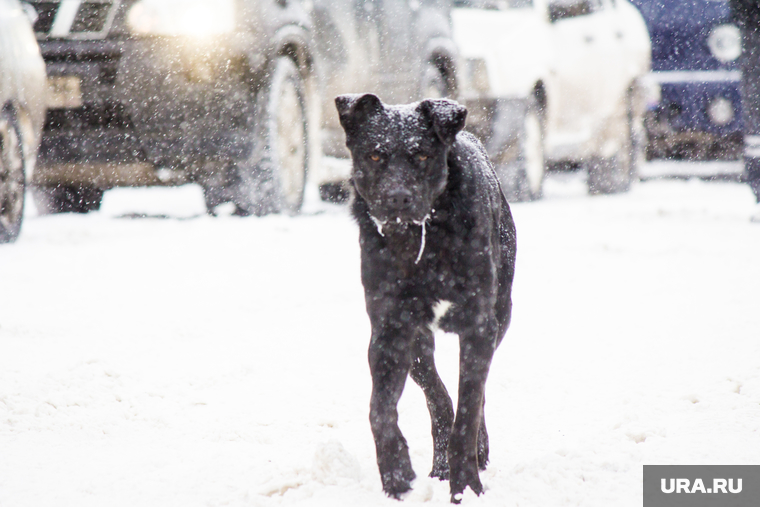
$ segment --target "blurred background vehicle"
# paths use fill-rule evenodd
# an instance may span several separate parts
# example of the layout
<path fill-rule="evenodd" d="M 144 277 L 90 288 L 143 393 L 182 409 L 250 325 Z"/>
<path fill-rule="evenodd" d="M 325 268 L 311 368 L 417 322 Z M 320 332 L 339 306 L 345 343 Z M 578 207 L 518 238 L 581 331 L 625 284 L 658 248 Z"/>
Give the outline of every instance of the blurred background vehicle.
<path fill-rule="evenodd" d="M 38 17 L 34 27 L 47 67 L 50 90 L 48 111 L 34 184 L 34 195 L 39 209 L 48 212 L 74 211 L 83 212 L 98 208 L 105 190 L 119 186 L 175 185 L 194 182 L 202 186 L 210 213 L 221 203 L 232 202 L 238 215 L 300 210 L 307 172 L 317 161 L 318 99 L 309 17 L 299 2 L 278 0 L 27 0 L 26 7 Z"/>
<path fill-rule="evenodd" d="M 0 0 L 0 243 L 12 242 L 18 237 L 23 217 L 26 179 L 33 177 L 37 153 L 45 112 L 45 66 L 32 30 L 29 17 L 17 0 Z"/>
<path fill-rule="evenodd" d="M 644 78 L 650 70 L 651 47 L 645 23 L 637 9 L 626 0 L 456 0 L 453 15 L 454 37 L 461 54 L 461 97 L 470 111 L 468 127 L 483 139 L 496 167 L 506 194 L 513 200 L 531 200 L 541 197 L 545 169 L 571 169 L 583 167 L 588 170 L 589 191 L 593 193 L 625 192 L 636 175 L 644 150 L 643 116 L 647 91 Z"/>
<path fill-rule="evenodd" d="M 457 90 L 457 77 L 456 70 L 457 50 L 451 34 L 451 0 L 415 0 L 409 1 L 387 0 L 313 0 L 313 16 L 320 73 L 323 89 L 322 97 L 324 161 L 326 182 L 320 188 L 322 197 L 328 200 L 341 200 L 347 196 L 344 185 L 350 173 L 349 153 L 346 147 L 344 130 L 340 126 L 334 99 L 339 94 L 372 92 L 389 104 L 408 103 L 428 97 L 456 96 Z"/>
<path fill-rule="evenodd" d="M 659 84 L 661 98 L 647 113 L 645 123 L 648 140 L 647 160 L 683 160 L 696 161 L 739 160 L 743 151 L 740 88 L 741 74 L 739 62 L 742 44 L 740 31 L 731 18 L 728 0 L 631 0 L 641 11 L 651 35 L 652 45 L 652 80 Z M 715 164 L 707 166 L 718 173 L 742 172 L 739 164 Z M 659 165 L 660 175 L 668 175 L 668 171 L 678 174 L 677 166 Z"/>
<path fill-rule="evenodd" d="M 449 1 L 345 0 L 78 0 L 27 0 L 27 7 L 39 17 L 34 26 L 47 66 L 51 95 L 40 154 L 40 167 L 34 177 L 34 196 L 39 208 L 47 212 L 97 210 L 105 190 L 119 186 L 176 185 L 196 182 L 203 187 L 208 210 L 213 213 L 219 205 L 232 201 L 238 215 L 300 211 L 307 185 L 323 185 L 323 197 L 339 198 L 345 194 L 346 164 L 321 164 L 322 148 L 332 157 L 348 157 L 332 98 L 346 92 L 373 91 L 389 102 L 406 102 L 430 95 L 446 96 L 456 92 L 455 47 L 451 39 Z"/>

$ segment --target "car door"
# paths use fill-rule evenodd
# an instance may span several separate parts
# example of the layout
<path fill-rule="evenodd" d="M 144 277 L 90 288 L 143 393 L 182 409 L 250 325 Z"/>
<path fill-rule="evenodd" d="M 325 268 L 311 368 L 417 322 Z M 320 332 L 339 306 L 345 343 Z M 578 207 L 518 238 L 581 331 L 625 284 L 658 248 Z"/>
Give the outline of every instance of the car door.
<path fill-rule="evenodd" d="M 615 33 L 620 46 L 621 78 L 626 89 L 639 77 L 649 72 L 651 68 L 651 56 L 652 50 L 650 36 L 645 22 L 639 10 L 627 0 L 612 0 L 614 19 L 616 29 Z"/>
<path fill-rule="evenodd" d="M 592 14 L 597 45 L 597 52 L 599 71 L 597 84 L 600 88 L 595 108 L 591 112 L 593 119 L 595 137 L 601 138 L 610 121 L 626 114 L 625 98 L 627 85 L 624 73 L 627 56 L 623 50 L 623 42 L 626 32 L 626 28 L 619 16 L 619 12 L 614 4 L 616 0 L 601 0 L 599 8 Z M 599 153 L 600 155 L 607 156 L 614 154 L 615 149 L 612 153 Z"/>
<path fill-rule="evenodd" d="M 547 129 L 547 150 L 556 154 L 551 158 L 572 158 L 579 155 L 583 145 L 593 136 L 600 96 L 604 89 L 603 83 L 605 70 L 603 56 L 605 39 L 602 35 L 605 31 L 598 14 L 602 9 L 602 0 L 552 0 L 549 4 L 549 15 L 552 25 L 552 38 L 554 54 L 550 69 L 549 86 L 550 107 Z"/>

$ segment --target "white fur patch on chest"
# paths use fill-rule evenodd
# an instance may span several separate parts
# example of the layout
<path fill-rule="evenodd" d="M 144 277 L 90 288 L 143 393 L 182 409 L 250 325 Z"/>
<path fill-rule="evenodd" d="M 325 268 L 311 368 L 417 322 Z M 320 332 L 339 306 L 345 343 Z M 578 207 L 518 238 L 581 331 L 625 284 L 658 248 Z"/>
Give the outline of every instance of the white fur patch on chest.
<path fill-rule="evenodd" d="M 453 305 L 452 301 L 443 300 L 439 300 L 433 307 L 434 319 L 429 325 L 430 329 L 434 331 L 438 329 L 440 320 L 447 314 Z"/>

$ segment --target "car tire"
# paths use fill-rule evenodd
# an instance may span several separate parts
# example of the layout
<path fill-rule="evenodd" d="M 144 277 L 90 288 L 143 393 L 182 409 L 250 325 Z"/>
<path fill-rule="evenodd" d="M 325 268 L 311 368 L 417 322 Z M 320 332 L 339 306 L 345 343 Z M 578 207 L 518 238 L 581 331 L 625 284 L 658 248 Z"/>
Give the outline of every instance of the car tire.
<path fill-rule="evenodd" d="M 25 163 L 22 138 L 13 113 L 7 109 L 0 112 L 0 243 L 9 243 L 15 241 L 19 235 L 23 218 L 25 195 Z"/>
<path fill-rule="evenodd" d="M 633 87 L 626 96 L 626 117 L 625 126 L 621 133 L 621 143 L 617 153 L 612 157 L 593 157 L 587 162 L 588 176 L 588 188 L 590 194 L 610 194 L 627 192 L 634 180 L 638 178 L 639 167 L 645 158 L 644 148 L 643 116 L 637 103 L 637 96 Z"/>
<path fill-rule="evenodd" d="M 53 214 L 70 212 L 77 213 L 87 213 L 91 211 L 99 210 L 105 190 L 91 186 L 60 186 L 55 187 L 36 187 L 32 189 L 32 195 L 36 208 L 40 214 Z"/>
<path fill-rule="evenodd" d="M 504 194 L 509 202 L 523 202 L 536 200 L 542 198 L 546 166 L 544 154 L 544 134 L 543 117 L 540 109 L 535 102 L 531 102 L 525 110 L 519 136 L 518 153 L 515 162 L 507 164 L 497 164 L 496 169 Z"/>
<path fill-rule="evenodd" d="M 256 92 L 255 124 L 253 149 L 249 157 L 236 163 L 233 170 L 232 199 L 236 206 L 236 214 L 244 216 L 252 215 L 261 216 L 271 213 L 284 212 L 296 215 L 302 207 L 306 184 L 308 161 L 308 136 L 307 111 L 303 80 L 294 61 L 285 55 L 274 59 L 269 75 L 271 81 Z"/>

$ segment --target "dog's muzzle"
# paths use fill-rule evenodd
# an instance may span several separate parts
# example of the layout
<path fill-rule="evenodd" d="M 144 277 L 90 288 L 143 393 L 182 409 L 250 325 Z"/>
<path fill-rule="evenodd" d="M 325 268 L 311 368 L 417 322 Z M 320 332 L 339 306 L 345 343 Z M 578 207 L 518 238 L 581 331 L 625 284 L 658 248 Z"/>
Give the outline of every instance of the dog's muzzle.
<path fill-rule="evenodd" d="M 409 224 L 419 224 L 431 212 L 422 200 L 409 189 L 401 187 L 398 187 L 392 190 L 384 192 L 376 198 L 370 207 L 370 211 L 373 216 L 384 223 Z"/>
<path fill-rule="evenodd" d="M 419 252 L 414 264 L 418 264 L 423 255 L 426 243 L 426 226 L 431 217 L 431 214 L 426 215 L 422 220 L 413 220 L 409 222 L 403 222 L 399 217 L 394 221 L 383 221 L 370 214 L 370 217 L 377 228 L 379 234 L 384 237 L 387 229 L 391 232 L 396 228 L 407 229 L 411 225 L 417 226 L 421 228 L 421 236 Z M 432 210 L 431 213 L 435 211 L 436 210 Z"/>

